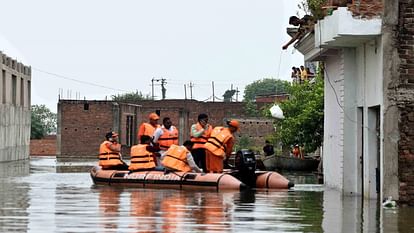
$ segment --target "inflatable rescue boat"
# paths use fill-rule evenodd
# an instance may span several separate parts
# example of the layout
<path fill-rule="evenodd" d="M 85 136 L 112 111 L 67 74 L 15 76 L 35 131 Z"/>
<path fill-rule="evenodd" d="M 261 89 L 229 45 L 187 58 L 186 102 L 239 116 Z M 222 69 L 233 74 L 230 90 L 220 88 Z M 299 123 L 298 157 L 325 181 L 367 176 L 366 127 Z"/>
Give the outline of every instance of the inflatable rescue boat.
<path fill-rule="evenodd" d="M 256 163 L 254 154 L 248 150 L 241 150 L 236 154 L 235 161 L 235 169 L 227 169 L 222 173 L 201 173 L 165 171 L 147 171 L 135 172 L 111 170 L 104 170 L 97 166 L 93 167 L 90 172 L 92 180 L 96 184 L 128 186 L 142 188 L 164 188 L 203 190 L 214 190 L 218 191 L 229 190 L 241 190 L 249 188 L 282 189 L 289 189 L 295 185 L 277 172 L 263 171 L 256 171 Z"/>

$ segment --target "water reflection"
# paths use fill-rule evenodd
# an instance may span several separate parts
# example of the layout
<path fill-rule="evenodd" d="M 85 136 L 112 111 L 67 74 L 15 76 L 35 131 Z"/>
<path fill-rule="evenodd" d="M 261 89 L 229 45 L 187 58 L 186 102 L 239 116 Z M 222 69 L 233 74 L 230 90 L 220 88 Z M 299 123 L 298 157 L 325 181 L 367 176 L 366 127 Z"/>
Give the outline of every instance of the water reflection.
<path fill-rule="evenodd" d="M 339 193 L 312 182 L 310 174 L 284 174 L 295 181 L 296 185 L 294 189 L 289 191 L 276 191 L 262 190 L 242 192 L 226 192 L 222 193 L 170 190 L 124 188 L 107 186 L 94 186 L 88 172 L 72 172 L 68 164 L 60 171 L 54 158 L 38 158 L 28 162 L 0 163 L 0 232 L 414 232 L 414 209 L 403 207 L 392 209 L 384 209 L 375 201 L 363 201 L 357 197 L 344 197 Z M 88 162 L 82 169 L 90 167 Z"/>

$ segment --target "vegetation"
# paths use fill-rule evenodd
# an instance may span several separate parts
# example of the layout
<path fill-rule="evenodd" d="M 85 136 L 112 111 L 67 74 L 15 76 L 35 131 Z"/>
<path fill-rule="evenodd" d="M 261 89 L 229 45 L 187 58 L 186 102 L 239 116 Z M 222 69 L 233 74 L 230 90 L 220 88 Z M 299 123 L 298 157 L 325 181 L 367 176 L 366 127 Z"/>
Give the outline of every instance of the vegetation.
<path fill-rule="evenodd" d="M 57 114 L 52 112 L 44 105 L 32 105 L 31 108 L 31 139 L 40 139 L 47 135 L 51 134 L 56 133 L 57 123 Z"/>
<path fill-rule="evenodd" d="M 223 95 L 223 99 L 224 97 L 223 101 L 226 102 L 232 102 L 232 98 L 236 92 L 236 90 L 226 90 L 226 91 Z"/>
<path fill-rule="evenodd" d="M 257 106 L 255 102 L 255 97 L 258 95 L 264 95 L 279 94 L 286 93 L 290 84 L 286 81 L 280 80 L 279 79 L 265 78 L 266 79 L 258 80 L 246 86 L 244 92 L 244 107 L 247 114 L 251 116 L 257 116 L 261 113 L 257 110 Z"/>
<path fill-rule="evenodd" d="M 290 100 L 281 103 L 280 106 L 284 113 L 285 119 L 276 121 L 276 132 L 272 141 L 280 141 L 285 146 L 290 146 L 296 144 L 300 144 L 304 146 L 305 152 L 314 152 L 322 144 L 323 136 L 324 104 L 324 84 L 320 72 L 318 72 L 315 83 L 306 82 L 300 85 L 295 84 L 289 87 Z M 266 113 L 270 115 L 269 111 Z"/>
<path fill-rule="evenodd" d="M 152 99 L 150 95 L 148 94 L 145 95 L 141 93 L 143 92 L 138 91 L 134 92 L 126 93 L 122 94 L 114 95 L 111 96 L 112 100 L 119 102 L 132 103 L 143 100 L 148 100 Z"/>

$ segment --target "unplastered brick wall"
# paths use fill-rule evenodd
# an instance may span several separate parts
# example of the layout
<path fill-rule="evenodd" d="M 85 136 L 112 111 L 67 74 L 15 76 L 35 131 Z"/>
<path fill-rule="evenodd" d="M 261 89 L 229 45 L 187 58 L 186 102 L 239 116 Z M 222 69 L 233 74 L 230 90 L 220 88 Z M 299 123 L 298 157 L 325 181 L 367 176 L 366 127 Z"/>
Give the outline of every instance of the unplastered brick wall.
<path fill-rule="evenodd" d="M 59 100 L 58 114 L 60 118 L 58 125 L 60 133 L 60 153 L 56 156 L 64 158 L 72 157 L 79 158 L 93 158 L 97 156 L 100 143 L 105 139 L 105 134 L 108 132 L 113 130 L 114 109 L 115 103 L 104 101 L 67 101 Z"/>
<path fill-rule="evenodd" d="M 383 5 L 382 0 L 354 0 L 353 3 L 348 5 L 348 9 L 352 12 L 354 16 L 356 16 L 364 18 L 369 18 L 382 15 L 383 9 Z"/>
<path fill-rule="evenodd" d="M 399 123 L 400 139 L 398 143 L 399 155 L 399 164 L 398 169 L 400 181 L 400 202 L 405 204 L 414 205 L 414 121 L 414 0 L 399 0 L 399 19 L 396 31 L 397 38 L 398 40 L 397 47 L 400 60 L 399 67 L 399 76 L 396 100 L 400 111 L 400 119 Z"/>
<path fill-rule="evenodd" d="M 399 153 L 399 166 L 400 188 L 400 202 L 405 203 L 414 203 L 414 170 L 413 172 L 414 165 L 414 105 L 412 102 L 411 106 L 405 105 L 404 108 L 400 109 L 401 113 L 400 124 L 400 130 Z"/>
<path fill-rule="evenodd" d="M 57 147 L 56 140 L 56 135 L 49 135 L 42 139 L 31 139 L 30 142 L 30 155 L 43 156 L 55 156 L 56 154 L 56 145 Z"/>

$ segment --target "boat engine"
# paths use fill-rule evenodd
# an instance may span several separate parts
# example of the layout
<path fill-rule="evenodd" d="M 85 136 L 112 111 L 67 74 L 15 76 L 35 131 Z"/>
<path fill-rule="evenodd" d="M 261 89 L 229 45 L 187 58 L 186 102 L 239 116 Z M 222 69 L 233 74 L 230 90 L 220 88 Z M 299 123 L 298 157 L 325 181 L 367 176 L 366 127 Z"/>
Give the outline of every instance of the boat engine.
<path fill-rule="evenodd" d="M 257 178 L 255 173 L 256 167 L 256 160 L 254 152 L 250 150 L 246 149 L 242 149 L 237 152 L 235 158 L 235 163 L 234 161 L 236 171 L 235 176 L 237 178 L 245 184 L 252 188 L 256 187 L 256 178 Z"/>

